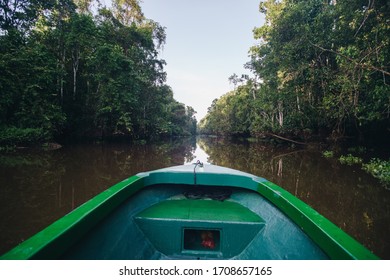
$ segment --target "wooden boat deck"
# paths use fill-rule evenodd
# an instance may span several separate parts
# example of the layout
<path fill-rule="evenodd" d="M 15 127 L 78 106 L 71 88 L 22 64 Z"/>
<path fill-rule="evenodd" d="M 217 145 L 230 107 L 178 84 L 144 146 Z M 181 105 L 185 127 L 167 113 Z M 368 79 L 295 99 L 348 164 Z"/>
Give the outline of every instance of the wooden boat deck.
<path fill-rule="evenodd" d="M 220 201 L 208 199 L 169 199 L 156 204 L 144 210 L 135 217 L 135 221 L 146 237 L 153 245 L 156 249 L 167 256 L 177 256 L 184 255 L 196 257 L 219 258 L 228 258 L 233 257 L 241 253 L 262 229 L 265 225 L 264 220 L 257 214 L 238 203 L 233 201 Z M 237 238 L 237 234 L 240 234 L 240 238 Z"/>
<path fill-rule="evenodd" d="M 293 222 L 285 218 L 273 205 L 253 191 L 242 189 L 234 189 L 230 198 L 222 202 L 213 200 L 202 199 L 198 200 L 184 199 L 182 194 L 194 187 L 185 185 L 169 185 L 165 184 L 147 187 L 121 205 L 116 211 L 95 227 L 88 234 L 65 253 L 61 258 L 68 259 L 236 259 L 328 259 L 326 255 L 309 237 L 302 233 L 301 229 Z M 214 250 L 205 250 L 200 247 L 185 244 L 186 238 L 197 230 L 219 232 L 219 239 Z M 212 205 L 214 211 L 208 211 L 203 207 Z M 187 219 L 188 215 L 199 218 L 195 220 Z M 181 215 L 181 220 L 173 217 L 177 214 Z M 183 197 L 182 201 L 174 201 L 179 197 Z M 233 214 L 236 209 L 242 215 Z M 226 204 L 226 217 L 223 213 Z M 230 218 L 237 221 L 228 222 Z"/>
<path fill-rule="evenodd" d="M 137 218 L 160 219 L 188 220 L 195 221 L 221 221 L 245 223 L 264 223 L 264 221 L 256 214 L 236 202 L 229 201 L 203 200 L 173 199 L 161 202 L 145 210 L 136 216 Z"/>

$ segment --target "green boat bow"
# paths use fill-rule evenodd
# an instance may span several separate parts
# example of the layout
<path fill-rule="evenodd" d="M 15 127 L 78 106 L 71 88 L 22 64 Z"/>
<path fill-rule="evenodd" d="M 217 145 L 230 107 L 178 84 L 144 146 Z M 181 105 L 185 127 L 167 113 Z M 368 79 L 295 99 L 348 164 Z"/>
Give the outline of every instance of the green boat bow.
<path fill-rule="evenodd" d="M 137 174 L 115 185 L 98 195 L 2 256 L 1 259 L 366 259 L 379 259 L 375 255 L 357 241 L 305 203 L 285 190 L 263 178 L 239 171 L 213 165 L 194 164 L 172 167 Z M 187 195 L 192 193 L 205 195 Z"/>

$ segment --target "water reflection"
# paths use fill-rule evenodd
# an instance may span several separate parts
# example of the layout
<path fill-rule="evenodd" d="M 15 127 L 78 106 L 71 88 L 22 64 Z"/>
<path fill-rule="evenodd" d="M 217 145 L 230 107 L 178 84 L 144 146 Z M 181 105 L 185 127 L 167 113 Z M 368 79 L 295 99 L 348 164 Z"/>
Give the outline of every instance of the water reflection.
<path fill-rule="evenodd" d="M 382 258 L 390 259 L 390 241 L 388 237 L 390 233 L 390 192 L 383 187 L 374 179 L 358 167 L 354 167 L 342 165 L 335 159 L 325 159 L 318 150 L 297 150 L 266 145 L 261 143 L 235 142 L 214 138 L 204 138 L 197 141 L 200 148 L 208 154 L 208 162 L 214 164 L 241 170 L 267 179 L 281 186 L 310 205 L 319 212 L 351 235 Z"/>
<path fill-rule="evenodd" d="M 197 143 L 196 142 L 196 147 L 194 151 L 193 152 L 193 157 L 191 161 L 187 161 L 184 163 L 194 163 L 198 161 L 198 160 L 203 163 L 209 163 L 209 156 L 205 151 L 203 146 L 203 148 Z"/>
<path fill-rule="evenodd" d="M 78 145 L 66 146 L 56 151 L 28 150 L 19 151 L 15 154 L 0 154 L 0 255 L 48 225 L 110 186 L 136 173 L 182 164 L 193 160 L 196 143 L 196 139 L 181 139 L 156 144 L 136 145 L 119 144 L 115 145 Z"/>
<path fill-rule="evenodd" d="M 175 165 L 188 164 L 199 160 L 205 163 L 210 163 L 237 169 L 263 177 L 281 186 L 300 198 L 372 250 L 382 258 L 390 259 L 390 192 L 381 187 L 378 182 L 358 168 L 340 165 L 337 160 L 325 159 L 317 150 L 298 150 L 274 147 L 259 143 L 235 142 L 214 138 L 201 138 L 199 139 L 182 139 L 155 144 L 137 145 L 120 144 L 100 145 L 72 145 L 53 151 L 37 151 L 27 150 L 8 155 L 0 155 L 0 255 L 6 251 L 110 186 L 136 173 Z"/>

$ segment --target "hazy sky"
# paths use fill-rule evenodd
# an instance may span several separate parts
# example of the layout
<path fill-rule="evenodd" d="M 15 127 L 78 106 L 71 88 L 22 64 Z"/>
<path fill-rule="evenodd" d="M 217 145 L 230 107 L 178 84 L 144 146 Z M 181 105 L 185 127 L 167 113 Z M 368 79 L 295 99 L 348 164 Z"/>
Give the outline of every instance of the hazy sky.
<path fill-rule="evenodd" d="M 259 0 L 143 0 L 141 6 L 145 17 L 154 20 L 166 28 L 167 40 L 161 55 L 162 59 L 166 60 L 167 83 L 173 90 L 175 99 L 192 107 L 198 112 L 197 117 L 198 121 L 206 115 L 207 109 L 211 104 L 212 100 L 233 89 L 233 85 L 229 84 L 228 78 L 234 73 L 240 75 L 248 72 L 243 65 L 249 61 L 248 50 L 255 42 L 252 31 L 254 27 L 260 27 L 263 23 L 263 16 L 258 12 Z"/>

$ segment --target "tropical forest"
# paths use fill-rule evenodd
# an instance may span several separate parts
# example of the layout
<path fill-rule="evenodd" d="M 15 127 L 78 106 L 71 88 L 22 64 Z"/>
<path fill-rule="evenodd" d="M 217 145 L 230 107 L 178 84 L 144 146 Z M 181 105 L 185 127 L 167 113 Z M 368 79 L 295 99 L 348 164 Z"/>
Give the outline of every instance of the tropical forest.
<path fill-rule="evenodd" d="M 363 141 L 382 139 L 388 143 L 390 131 L 390 2 L 386 0 L 378 1 L 352 0 L 336 1 L 310 0 L 306 1 L 292 0 L 279 1 L 275 0 L 261 1 L 259 8 L 266 20 L 265 24 L 252 30 L 258 43 L 250 48 L 250 60 L 245 66 L 254 74 L 252 78 L 247 75 L 232 74 L 229 80 L 234 86 L 234 90 L 213 101 L 208 110 L 208 114 L 200 123 L 200 128 L 203 133 L 226 135 L 262 136 L 271 134 L 288 136 L 303 142 L 316 139 L 342 140 L 348 137 Z"/>
<path fill-rule="evenodd" d="M 139 183 L 149 171 L 185 165 L 196 186 L 195 169 L 207 178 L 209 164 L 238 170 L 269 181 L 304 202 L 381 258 L 390 260 L 390 80 L 390 0 L 384 0 L 148 0 L 0 0 L 0 256 L 97 195 L 137 174 L 143 173 Z M 170 197 L 170 185 L 156 193 L 145 191 L 143 199 L 155 203 L 158 196 Z M 234 189 L 232 201 L 245 200 Z M 130 192 L 116 190 L 119 205 L 119 197 Z M 235 176 L 219 181 L 222 185 Z M 129 197 L 122 200 L 137 202 Z M 263 180 L 251 179 L 253 184 Z"/>
<path fill-rule="evenodd" d="M 194 109 L 173 99 L 172 89 L 166 84 L 165 61 L 158 58 L 159 51 L 164 45 L 166 36 L 164 28 L 158 23 L 145 18 L 137 1 L 114 0 L 109 9 L 98 1 L 82 0 L 0 0 L 0 147 L 24 146 L 60 139 L 98 138 L 108 139 L 112 138 L 149 139 L 154 137 L 191 135 L 195 133 L 196 127 L 195 113 Z"/>
<path fill-rule="evenodd" d="M 249 49 L 250 59 L 245 67 L 251 70 L 254 76 L 232 74 L 229 78 L 235 89 L 214 100 L 208 110 L 207 116 L 200 121 L 199 128 L 201 133 L 209 134 L 277 139 L 295 145 L 304 145 L 310 142 L 319 142 L 344 144 L 352 150 L 356 148 L 366 151 L 365 146 L 389 148 L 390 139 L 390 2 L 386 0 L 373 1 L 353 0 L 335 1 L 311 0 L 307 1 L 295 0 L 266 0 L 260 2 L 259 10 L 265 17 L 265 24 L 253 30 L 254 37 L 258 43 Z M 390 186 L 390 161 L 373 158 L 363 165 L 363 169 L 380 179 L 385 185 Z M 339 162 L 346 164 L 362 164 L 362 158 L 351 153 L 339 155 Z M 331 149 L 323 152 L 325 157 L 332 158 L 336 155 Z"/>

